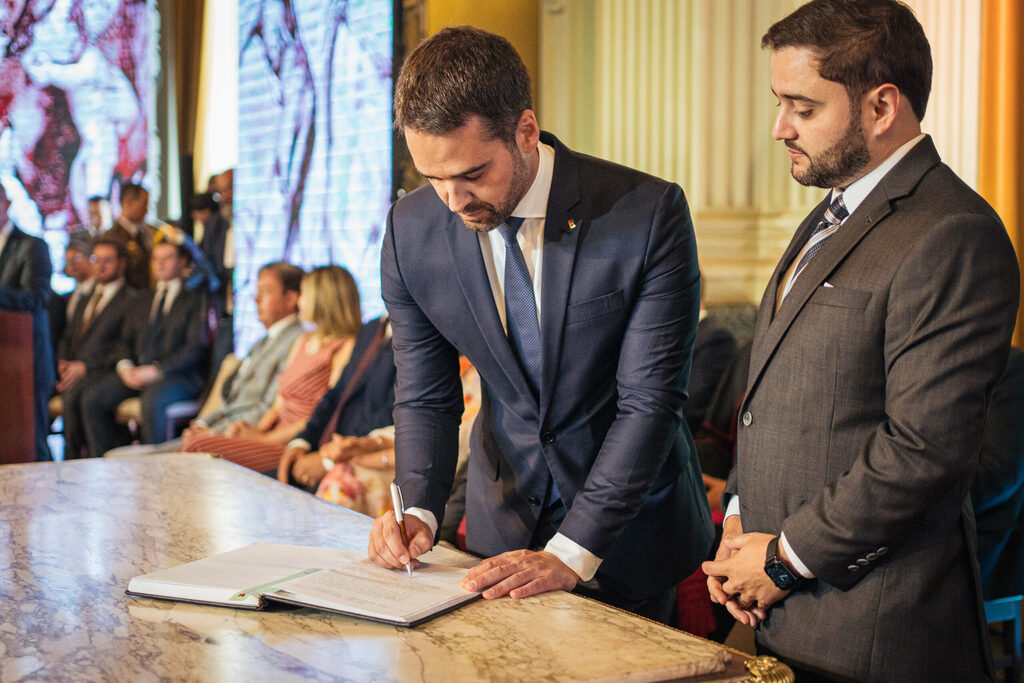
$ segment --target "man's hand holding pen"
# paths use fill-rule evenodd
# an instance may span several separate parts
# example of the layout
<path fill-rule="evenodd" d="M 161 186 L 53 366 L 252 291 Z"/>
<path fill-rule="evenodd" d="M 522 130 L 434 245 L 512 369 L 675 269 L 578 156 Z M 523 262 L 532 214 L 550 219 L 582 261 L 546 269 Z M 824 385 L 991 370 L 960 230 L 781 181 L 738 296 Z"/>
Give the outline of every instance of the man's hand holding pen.
<path fill-rule="evenodd" d="M 412 514 L 405 515 L 404 519 L 409 541 L 408 545 L 404 544 L 399 526 L 393 511 L 390 511 L 374 520 L 368 544 L 368 555 L 371 560 L 382 567 L 398 569 L 405 568 L 406 564 L 430 550 L 433 545 L 433 536 L 428 525 Z"/>

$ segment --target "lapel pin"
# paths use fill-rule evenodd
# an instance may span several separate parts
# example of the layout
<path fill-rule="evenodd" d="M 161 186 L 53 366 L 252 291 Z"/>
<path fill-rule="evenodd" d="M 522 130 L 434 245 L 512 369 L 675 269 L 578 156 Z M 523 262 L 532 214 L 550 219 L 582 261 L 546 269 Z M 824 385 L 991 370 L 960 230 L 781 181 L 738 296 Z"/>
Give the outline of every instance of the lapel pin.
<path fill-rule="evenodd" d="M 568 223 L 568 230 L 573 230 L 576 228 L 576 224 L 574 220 L 569 218 Z"/>

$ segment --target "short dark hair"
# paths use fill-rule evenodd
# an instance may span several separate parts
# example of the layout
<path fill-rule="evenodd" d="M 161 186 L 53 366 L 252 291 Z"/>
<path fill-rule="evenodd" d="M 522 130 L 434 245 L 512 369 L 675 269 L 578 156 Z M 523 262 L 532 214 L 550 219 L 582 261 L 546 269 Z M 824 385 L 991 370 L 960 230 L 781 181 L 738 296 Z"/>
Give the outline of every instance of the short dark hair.
<path fill-rule="evenodd" d="M 217 201 L 214 197 L 213 193 L 207 192 L 194 194 L 190 202 L 190 211 L 208 210 L 214 213 L 218 211 L 219 206 Z"/>
<path fill-rule="evenodd" d="M 925 116 L 932 75 L 932 61 L 929 44 L 922 27 L 909 7 L 897 0 L 812 0 L 771 26 L 762 39 L 761 46 L 775 51 L 787 47 L 808 48 L 816 53 L 819 74 L 825 79 L 843 84 L 851 98 L 858 98 L 872 88 L 887 83 L 895 85 L 906 98 L 919 121 Z"/>
<path fill-rule="evenodd" d="M 394 98 L 395 126 L 400 132 L 408 128 L 431 135 L 443 135 L 463 126 L 471 115 L 478 115 L 485 121 L 489 135 L 508 143 L 513 143 L 519 119 L 524 111 L 532 108 L 529 76 L 525 66 L 515 49 L 505 38 L 470 26 L 448 27 L 421 43 L 407 58 L 396 81 Z"/>
<path fill-rule="evenodd" d="M 123 243 L 113 238 L 102 237 L 92 242 L 92 252 L 95 252 L 96 248 L 105 245 L 113 247 L 115 250 L 119 259 L 128 259 L 128 254 L 127 249 Z"/>
<path fill-rule="evenodd" d="M 120 192 L 120 200 L 122 203 L 127 200 L 132 199 L 140 195 L 144 192 L 148 192 L 144 187 L 136 183 L 127 182 L 122 184 Z"/>
<path fill-rule="evenodd" d="M 284 292 L 293 291 L 300 294 L 302 280 L 305 275 L 305 271 L 301 268 L 285 261 L 277 261 L 266 264 L 260 268 L 259 273 L 270 272 L 274 273 L 281 283 Z"/>
<path fill-rule="evenodd" d="M 183 243 L 179 243 L 171 239 L 164 239 L 153 244 L 153 251 L 156 247 L 165 246 L 171 246 L 177 251 L 178 257 L 189 263 L 192 261 L 192 255 L 188 248 Z"/>

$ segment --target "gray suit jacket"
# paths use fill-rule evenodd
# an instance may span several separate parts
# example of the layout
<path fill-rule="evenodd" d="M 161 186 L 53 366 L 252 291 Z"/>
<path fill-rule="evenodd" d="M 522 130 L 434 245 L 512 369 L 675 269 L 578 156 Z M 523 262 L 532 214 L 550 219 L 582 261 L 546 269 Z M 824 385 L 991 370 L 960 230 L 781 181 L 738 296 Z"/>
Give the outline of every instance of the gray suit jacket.
<path fill-rule="evenodd" d="M 301 323 L 296 318 L 273 337 L 266 336 L 254 345 L 247 358 L 224 385 L 221 408 L 203 417 L 203 421 L 216 433 L 222 433 L 230 423 L 242 420 L 254 425 L 272 405 L 277 395 L 279 376 L 285 365 L 290 349 L 303 331 Z"/>
<path fill-rule="evenodd" d="M 803 222 L 769 283 L 758 314 L 746 397 L 741 407 L 736 473 L 728 490 L 739 494 L 744 532 L 785 533 L 796 553 L 818 578 L 811 590 L 793 593 L 773 608 L 757 637 L 764 645 L 807 666 L 862 681 L 979 680 L 989 665 L 974 547 L 973 517 L 965 500 L 978 459 L 987 401 L 1005 366 L 1018 303 L 1019 271 L 1011 244 L 996 213 L 941 162 L 930 139 L 924 139 L 890 171 L 808 265 L 775 315 L 773 311 L 779 278 L 805 242 L 827 206 L 827 199 Z"/>
<path fill-rule="evenodd" d="M 487 556 L 547 542 L 538 526 L 544 499 L 553 481 L 568 511 L 558 531 L 604 560 L 596 576 L 605 592 L 631 600 L 651 598 L 691 573 L 710 550 L 710 516 L 691 435 L 681 415 L 699 306 L 699 280 L 695 242 L 686 202 L 678 186 L 610 163 L 575 154 L 546 133 L 541 135 L 556 151 L 544 232 L 541 321 L 543 371 L 538 405 L 502 328 L 475 233 L 469 231 L 428 186 L 410 193 L 393 205 L 382 250 L 382 292 L 392 322 L 397 379 L 395 412 L 397 475 L 407 506 L 430 509 L 441 523 L 456 464 L 459 421 L 463 403 L 457 354 L 464 353 L 481 376 L 482 405 L 472 433 L 466 514 L 468 549 Z"/>

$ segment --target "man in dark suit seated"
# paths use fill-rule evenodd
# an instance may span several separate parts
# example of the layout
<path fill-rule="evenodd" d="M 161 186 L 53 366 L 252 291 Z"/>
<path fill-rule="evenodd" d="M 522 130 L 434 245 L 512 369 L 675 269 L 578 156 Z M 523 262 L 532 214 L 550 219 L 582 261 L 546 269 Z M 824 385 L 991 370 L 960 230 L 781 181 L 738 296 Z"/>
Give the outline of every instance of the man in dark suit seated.
<path fill-rule="evenodd" d="M 91 259 L 92 241 L 85 230 L 70 234 L 65 251 L 65 259 L 64 274 L 75 281 L 74 289 L 62 295 L 52 295 L 48 305 L 52 343 L 54 348 L 54 358 L 56 363 L 59 355 L 59 345 L 65 329 L 74 317 L 76 308 L 87 299 L 94 285 Z"/>
<path fill-rule="evenodd" d="M 1024 531 L 1022 527 L 1024 508 L 1024 351 L 1015 347 L 1010 352 L 1006 370 L 994 389 L 988 411 L 977 471 L 970 493 L 977 523 L 978 546 L 977 553 L 981 571 L 982 588 L 985 599 L 992 599 L 1024 593 Z"/>
<path fill-rule="evenodd" d="M 30 313 L 32 317 L 33 341 L 34 439 L 36 460 L 52 460 L 47 441 L 49 420 L 48 401 L 54 384 L 54 365 L 47 305 L 51 292 L 49 280 L 52 273 L 52 267 L 46 243 L 38 237 L 30 236 L 16 227 L 8 217 L 9 201 L 4 188 L 0 183 L 0 310 Z"/>
<path fill-rule="evenodd" d="M 296 484 L 313 491 L 328 470 L 318 449 L 336 434 L 343 436 L 364 436 L 376 429 L 390 425 L 393 421 L 395 366 L 389 328 L 386 318 L 379 318 L 366 323 L 360 328 L 351 357 L 339 379 L 320 401 L 302 433 L 288 444 L 275 475 L 283 482 Z M 339 408 L 339 403 L 344 398 L 345 403 Z"/>
<path fill-rule="evenodd" d="M 94 457 L 102 456 L 105 452 L 128 441 L 124 429 L 114 421 L 116 406 L 125 399 L 138 395 L 142 402 L 141 438 L 145 444 L 166 438 L 166 407 L 177 401 L 195 399 L 201 391 L 207 370 L 207 305 L 202 293 L 184 288 L 181 276 L 188 262 L 188 252 L 182 247 L 166 241 L 153 247 L 152 268 L 156 283 L 155 291 L 138 298 L 119 343 L 120 359 L 116 365 L 116 371 L 86 388 L 83 401 L 89 454 Z"/>
<path fill-rule="evenodd" d="M 81 457 L 86 443 L 82 407 L 82 399 L 85 388 L 114 371 L 119 355 L 118 343 L 139 293 L 127 286 L 124 274 L 127 266 L 127 253 L 121 243 L 108 239 L 100 239 L 93 247 L 92 261 L 93 285 L 71 309 L 72 313 L 58 346 L 58 366 L 59 380 L 56 387 L 62 398 L 65 445 L 65 460 Z"/>

